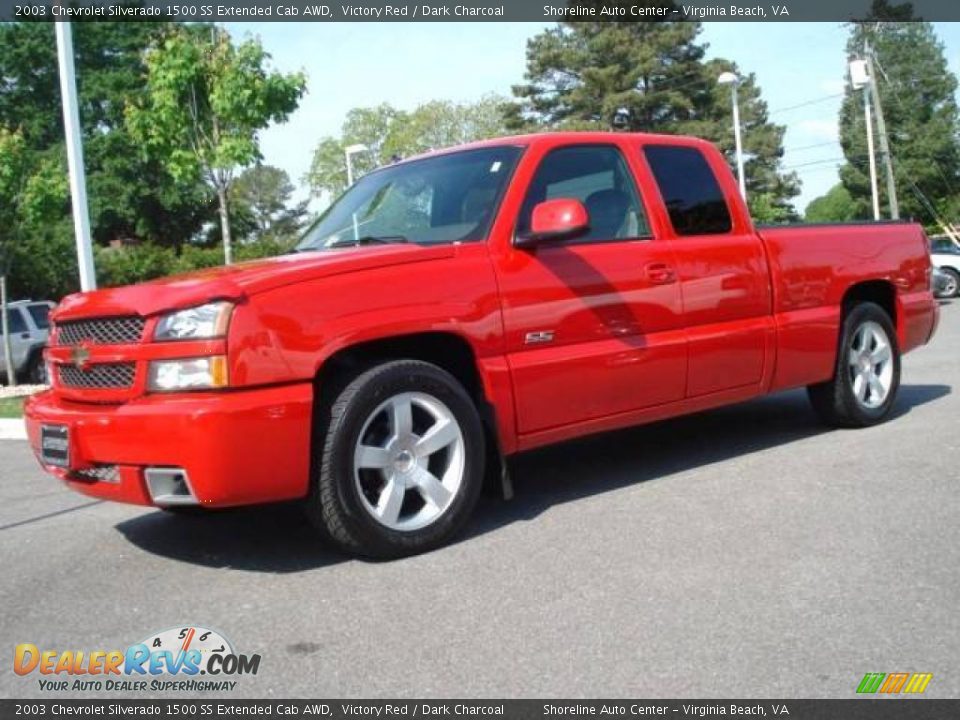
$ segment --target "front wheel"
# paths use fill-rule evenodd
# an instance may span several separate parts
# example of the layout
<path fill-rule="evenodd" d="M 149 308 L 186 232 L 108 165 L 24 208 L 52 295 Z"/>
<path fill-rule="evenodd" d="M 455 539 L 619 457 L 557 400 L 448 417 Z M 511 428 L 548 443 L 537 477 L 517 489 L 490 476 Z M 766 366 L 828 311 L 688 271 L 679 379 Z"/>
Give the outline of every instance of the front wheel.
<path fill-rule="evenodd" d="M 830 381 L 808 387 L 808 393 L 814 409 L 825 423 L 840 427 L 863 427 L 883 422 L 891 412 L 899 387 L 901 367 L 899 347 L 893 323 L 885 311 L 875 303 L 865 302 L 852 308 L 844 319 L 834 376 Z"/>
<path fill-rule="evenodd" d="M 319 470 L 307 502 L 311 519 L 334 541 L 348 552 L 378 558 L 391 558 L 423 552 L 443 544 L 464 527 L 479 497 L 484 471 L 484 436 L 481 422 L 473 402 L 455 378 L 437 366 L 420 361 L 404 360 L 385 363 L 359 375 L 340 394 L 325 413 L 322 436 L 315 442 L 320 455 L 314 464 Z"/>
<path fill-rule="evenodd" d="M 47 385 L 49 382 L 46 365 L 44 362 L 41 352 L 34 352 L 31 356 L 28 362 L 25 374 L 27 382 L 34 385 Z"/>

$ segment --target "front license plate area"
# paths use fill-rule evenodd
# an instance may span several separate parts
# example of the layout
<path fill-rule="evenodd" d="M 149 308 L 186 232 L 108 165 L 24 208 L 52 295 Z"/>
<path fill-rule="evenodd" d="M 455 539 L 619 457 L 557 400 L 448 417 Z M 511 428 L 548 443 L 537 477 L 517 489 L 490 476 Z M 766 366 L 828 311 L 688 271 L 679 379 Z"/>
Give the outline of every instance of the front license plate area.
<path fill-rule="evenodd" d="M 45 464 L 68 469 L 70 468 L 70 457 L 69 428 L 65 425 L 41 425 L 41 459 Z"/>

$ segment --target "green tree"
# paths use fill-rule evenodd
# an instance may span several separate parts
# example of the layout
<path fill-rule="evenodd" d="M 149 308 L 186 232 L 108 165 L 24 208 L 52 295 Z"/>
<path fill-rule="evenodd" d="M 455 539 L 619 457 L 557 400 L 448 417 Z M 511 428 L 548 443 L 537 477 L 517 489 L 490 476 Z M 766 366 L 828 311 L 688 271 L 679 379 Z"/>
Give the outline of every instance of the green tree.
<path fill-rule="evenodd" d="M 124 124 L 124 108 L 128 101 L 141 93 L 147 75 L 143 57 L 146 47 L 174 26 L 170 23 L 77 23 L 73 25 L 79 106 L 84 144 L 87 183 L 93 239 L 102 244 L 118 238 L 136 238 L 176 246 L 191 237 L 211 215 L 210 194 L 201 183 L 175 183 L 157 160 L 143 157 Z M 59 153 L 64 140 L 58 75 L 53 26 L 41 23 L 10 23 L 0 25 L 0 125 L 19 129 L 28 148 L 37 153 Z"/>
<path fill-rule="evenodd" d="M 285 171 L 275 167 L 258 163 L 244 171 L 236 180 L 231 192 L 231 201 L 236 215 L 244 217 L 251 228 L 245 235 L 249 240 L 276 240 L 282 242 L 292 241 L 296 236 L 307 215 L 307 201 L 292 203 L 294 187 Z"/>
<path fill-rule="evenodd" d="M 948 69 L 942 43 L 937 39 L 931 24 L 917 21 L 909 4 L 895 5 L 880 1 L 873 3 L 871 21 L 850 25 L 847 52 L 851 58 L 863 57 L 865 42 L 869 42 L 875 56 L 876 80 L 887 128 L 893 162 L 895 182 L 902 215 L 934 223 L 934 214 L 953 222 L 960 213 L 960 138 L 960 117 L 956 100 L 957 80 Z M 847 163 L 840 170 L 841 181 L 856 205 L 858 217 L 869 217 L 871 201 L 862 91 L 848 87 L 840 112 L 840 140 Z M 888 203 L 881 156 L 877 152 L 881 206 L 885 208 Z M 893 22 L 878 22 L 880 18 L 897 20 Z"/>
<path fill-rule="evenodd" d="M 505 99 L 490 94 L 473 103 L 458 103 L 447 101 L 430 101 L 409 112 L 399 110 L 387 104 L 366 108 L 355 108 L 348 112 L 339 138 L 325 137 L 318 143 L 307 178 L 314 193 L 336 197 L 346 189 L 345 147 L 355 144 L 364 144 L 368 151 L 353 155 L 351 160 L 355 178 L 394 160 L 433 150 L 497 136 L 507 132 L 503 112 Z"/>
<path fill-rule="evenodd" d="M 3 349 L 9 384 L 15 384 L 7 318 L 8 277 L 15 263 L 19 240 L 32 229 L 42 229 L 49 215 L 61 213 L 67 194 L 66 184 L 60 163 L 55 158 L 38 156 L 30 151 L 21 132 L 9 130 L 0 126 L 0 299 L 0 319 L 2 323 Z"/>
<path fill-rule="evenodd" d="M 732 163 L 734 152 L 730 88 L 716 83 L 720 73 L 729 71 L 740 75 L 739 95 L 748 195 L 759 195 L 757 206 L 767 212 L 770 219 L 784 219 L 795 214 L 788 200 L 799 192 L 798 177 L 780 170 L 784 127 L 771 123 L 754 76 L 740 74 L 735 64 L 725 59 L 704 60 L 705 46 L 697 40 L 702 24 L 693 22 L 665 21 L 661 22 L 563 22 L 528 40 L 525 82 L 512 88 L 517 101 L 508 109 L 507 122 L 512 129 L 526 131 L 559 129 L 678 133 L 698 136 L 715 142 Z"/>
<path fill-rule="evenodd" d="M 295 110 L 305 90 L 306 80 L 302 73 L 283 74 L 267 68 L 269 57 L 257 40 L 251 38 L 235 45 L 226 32 L 215 28 L 179 27 L 167 33 L 146 55 L 147 79 L 144 97 L 127 105 L 127 125 L 132 135 L 143 143 L 149 155 L 160 160 L 176 181 L 203 180 L 216 194 L 226 263 L 231 263 L 231 237 L 228 199 L 236 168 L 249 165 L 260 158 L 257 133 L 272 122 L 282 122 Z"/>
<path fill-rule="evenodd" d="M 807 206 L 804 219 L 808 222 L 844 222 L 866 216 L 857 214 L 861 209 L 845 187 L 841 184 L 835 184 L 827 193 L 812 200 Z"/>

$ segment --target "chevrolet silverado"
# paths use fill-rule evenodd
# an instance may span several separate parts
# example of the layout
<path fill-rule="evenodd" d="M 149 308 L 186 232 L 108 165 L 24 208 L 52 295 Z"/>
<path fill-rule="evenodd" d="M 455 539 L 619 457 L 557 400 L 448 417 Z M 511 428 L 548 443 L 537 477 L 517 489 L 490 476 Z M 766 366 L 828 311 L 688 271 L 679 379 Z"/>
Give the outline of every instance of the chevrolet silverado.
<path fill-rule="evenodd" d="M 29 438 L 41 465 L 75 489 L 91 496 L 179 511 L 301 499 L 321 533 L 351 553 L 389 558 L 436 548 L 466 525 L 486 477 L 503 477 L 507 456 L 546 444 L 711 408 L 790 388 L 807 387 L 814 410 L 830 425 L 861 427 L 888 417 L 898 392 L 902 354 L 929 341 L 939 316 L 930 288 L 931 264 L 922 227 L 907 222 L 755 228 L 724 158 L 711 144 L 694 138 L 622 133 L 555 133 L 492 140 L 438 152 L 379 168 L 356 182 L 308 230 L 293 254 L 140 284 L 67 296 L 53 313 L 55 330 L 46 354 L 53 386 L 25 406 Z"/>

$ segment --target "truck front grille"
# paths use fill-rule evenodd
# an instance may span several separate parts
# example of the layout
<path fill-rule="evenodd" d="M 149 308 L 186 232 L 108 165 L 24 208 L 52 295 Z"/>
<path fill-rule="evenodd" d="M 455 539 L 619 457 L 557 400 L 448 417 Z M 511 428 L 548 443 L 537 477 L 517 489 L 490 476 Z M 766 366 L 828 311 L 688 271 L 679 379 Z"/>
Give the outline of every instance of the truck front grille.
<path fill-rule="evenodd" d="M 108 363 L 93 365 L 84 370 L 74 365 L 59 365 L 59 381 L 61 386 L 69 388 L 92 389 L 123 389 L 132 387 L 136 370 L 136 364 L 132 362 L 123 362 L 119 363 Z"/>
<path fill-rule="evenodd" d="M 124 317 L 100 318 L 85 320 L 67 321 L 57 325 L 56 341 L 57 345 L 72 345 L 85 341 L 100 345 L 138 343 L 142 339 L 145 323 L 144 318 L 137 316 L 126 316 Z"/>

